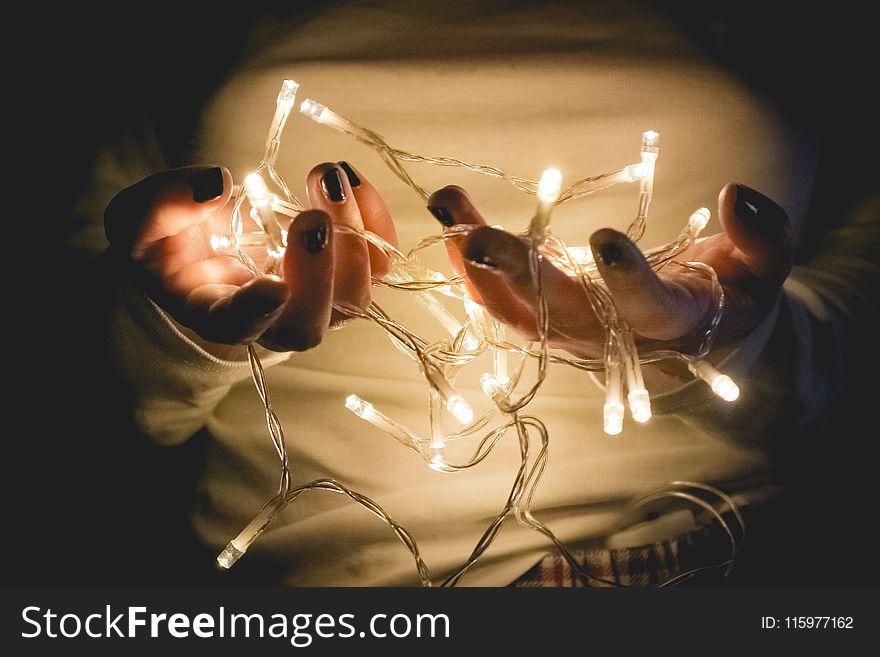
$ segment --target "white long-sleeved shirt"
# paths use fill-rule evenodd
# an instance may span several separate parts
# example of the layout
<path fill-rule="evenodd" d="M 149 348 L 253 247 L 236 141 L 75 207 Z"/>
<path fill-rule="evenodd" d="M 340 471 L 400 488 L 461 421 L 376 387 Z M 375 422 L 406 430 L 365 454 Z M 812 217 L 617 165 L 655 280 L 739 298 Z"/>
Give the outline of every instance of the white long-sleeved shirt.
<path fill-rule="evenodd" d="M 275 24 L 255 32 L 253 49 L 205 110 L 192 161 L 224 163 L 239 181 L 259 160 L 281 79 L 297 79 L 301 92 L 385 136 L 390 144 L 421 153 L 450 155 L 534 177 L 553 164 L 570 180 L 619 168 L 637 160 L 640 134 L 648 128 L 661 132 L 661 152 L 645 247 L 672 240 L 695 207 L 714 207 L 719 188 L 732 179 L 758 188 L 789 210 L 797 235 L 806 210 L 816 159 L 810 140 L 785 124 L 771 105 L 701 57 L 664 19 L 640 7 L 576 9 L 562 2 L 522 11 L 487 2 L 478 11 L 468 3 L 447 3 L 440 15 L 430 3 L 364 3 L 335 7 L 303 23 Z M 555 365 L 527 412 L 542 419 L 550 433 L 549 464 L 533 501 L 533 512 L 566 543 L 602 543 L 631 498 L 672 480 L 700 481 L 720 487 L 745 504 L 761 502 L 776 480 L 769 453 L 782 432 L 807 439 L 846 371 L 851 317 L 877 312 L 856 290 L 861 277 L 877 275 L 868 257 L 839 258 L 834 249 L 864 254 L 877 233 L 867 223 L 833 241 L 813 267 L 796 267 L 779 302 L 763 322 L 717 365 L 741 384 L 742 396 L 727 406 L 698 381 L 652 396 L 655 417 L 644 426 L 628 421 L 620 438 L 610 438 L 601 431 L 603 394 L 583 372 Z M 519 464 L 519 449 L 512 432 L 481 465 L 455 476 L 434 472 L 416 455 L 344 409 L 345 396 L 354 392 L 418 433 L 427 433 L 426 385 L 413 362 L 395 350 L 378 326 L 358 320 L 308 352 L 267 356 L 267 384 L 286 431 L 295 484 L 330 476 L 374 499 L 416 538 L 423 558 L 438 579 L 465 560 L 483 531 L 503 506 Z M 140 427 L 161 444 L 179 444 L 205 425 L 210 433 L 192 521 L 201 539 L 219 553 L 276 490 L 279 466 L 243 351 L 224 361 L 190 339 L 141 292 L 124 285 L 110 335 L 114 358 L 135 396 L 133 412 Z M 345 497 L 312 492 L 288 507 L 243 559 L 259 560 L 273 582 L 295 585 L 402 585 L 419 583 L 412 559 L 388 527 Z M 404 249 L 440 229 L 417 195 L 394 178 L 372 151 L 344 136 L 293 115 L 285 131 L 278 167 L 295 188 L 317 161 L 349 160 L 374 183 L 389 203 Z M 535 201 L 501 182 L 453 169 L 413 165 L 411 173 L 428 190 L 455 182 L 466 188 L 489 221 L 515 231 L 525 229 Z M 590 233 L 604 225 L 625 229 L 637 209 L 637 187 L 620 186 L 555 210 L 552 228 L 570 244 L 585 244 Z M 509 521 L 463 584 L 504 585 L 526 570 L 551 548 L 546 538 Z M 393 316 L 426 337 L 443 338 L 443 332 L 406 293 L 377 289 L 377 301 Z M 479 391 L 477 364 L 460 374 L 458 388 L 480 411 L 491 407 Z M 428 261 L 448 272 L 442 247 Z M 470 440 L 451 454 L 463 457 L 474 448 Z M 132 172 L 130 183 L 149 172 Z"/>

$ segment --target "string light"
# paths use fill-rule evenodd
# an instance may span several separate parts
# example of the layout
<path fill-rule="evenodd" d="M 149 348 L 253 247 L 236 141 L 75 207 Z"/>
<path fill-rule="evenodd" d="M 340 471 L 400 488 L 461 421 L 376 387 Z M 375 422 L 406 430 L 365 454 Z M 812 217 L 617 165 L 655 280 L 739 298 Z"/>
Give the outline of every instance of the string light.
<path fill-rule="evenodd" d="M 688 363 L 689 370 L 696 376 L 708 383 L 713 393 L 728 402 L 732 402 L 738 399 L 740 392 L 738 385 L 727 375 L 723 374 L 706 361 L 700 360 L 693 360 Z"/>
<path fill-rule="evenodd" d="M 267 253 L 276 258 L 282 258 L 286 244 L 286 242 L 271 206 L 271 200 L 267 186 L 263 178 L 257 173 L 252 173 L 245 178 L 244 185 L 248 201 L 251 206 L 250 217 L 261 227 L 267 242 Z"/>
<path fill-rule="evenodd" d="M 558 169 L 548 168 L 543 172 L 539 181 L 536 195 L 538 200 L 538 208 L 529 228 L 529 235 L 534 240 L 543 242 L 546 238 L 552 208 L 560 196 L 562 176 Z"/>
<path fill-rule="evenodd" d="M 436 166 L 459 167 L 506 181 L 516 189 L 535 196 L 539 204 L 525 234 L 530 239 L 529 266 L 537 296 L 537 340 L 531 346 L 509 343 L 504 327 L 467 296 L 461 276 L 447 277 L 420 264 L 420 251 L 468 233 L 475 226 L 457 225 L 423 239 L 406 254 L 373 233 L 346 226 L 334 226 L 335 231 L 358 235 L 389 257 L 390 271 L 373 283 L 410 293 L 452 340 L 426 341 L 387 315 L 374 301 L 366 311 L 337 301 L 333 307 L 346 315 L 370 320 L 386 331 L 393 345 L 416 362 L 428 386 L 430 439 L 424 439 L 353 393 L 345 398 L 345 406 L 357 416 L 420 455 L 431 469 L 450 474 L 478 465 L 511 429 L 517 433 L 521 462 L 505 506 L 485 530 L 468 559 L 442 581 L 442 586 L 454 586 L 485 552 L 508 517 L 548 538 L 582 581 L 614 585 L 587 572 L 554 533 L 532 515 L 531 500 L 546 465 L 550 435 L 539 419 L 521 413 L 542 386 L 548 363 L 565 364 L 591 373 L 605 371 L 603 427 L 607 435 L 620 436 L 624 428 L 624 385 L 631 418 L 642 424 L 651 418 L 650 396 L 643 379 L 641 364 L 670 358 L 682 361 L 722 399 L 733 402 L 740 393 L 736 384 L 706 361 L 723 310 L 724 294 L 713 269 L 703 263 L 675 261 L 699 236 L 711 217 L 707 208 L 695 210 L 680 233 L 670 244 L 645 252 L 649 264 L 657 270 L 672 263 L 711 280 L 714 310 L 696 352 L 690 355 L 666 349 L 639 355 L 631 329 L 617 314 L 614 301 L 601 278 L 589 246 L 567 246 L 548 229 L 553 206 L 584 197 L 618 184 L 639 183 L 638 210 L 626 233 L 635 242 L 643 236 L 652 199 L 659 135 L 655 130 L 642 133 L 640 160 L 609 173 L 577 180 L 564 190 L 560 171 L 546 168 L 538 181 L 509 174 L 497 168 L 444 156 L 425 156 L 393 148 L 377 133 L 361 126 L 308 97 L 300 105 L 301 115 L 346 134 L 376 151 L 393 173 L 425 200 L 430 194 L 411 177 L 403 163 L 428 163 Z M 303 207 L 274 168 L 283 129 L 295 100 L 298 83 L 285 79 L 276 99 L 276 108 L 263 157 L 256 171 L 245 179 L 231 214 L 229 234 L 213 236 L 210 243 L 217 250 L 234 248 L 242 262 L 256 273 L 270 271 L 284 250 L 285 238 L 275 214 L 295 218 Z M 216 559 L 219 566 L 229 569 L 286 505 L 308 490 L 321 490 L 345 495 L 384 521 L 412 554 L 423 586 L 434 585 L 414 538 L 373 501 L 331 479 L 321 479 L 293 488 L 282 425 L 273 411 L 257 351 L 247 347 L 255 385 L 264 405 L 269 432 L 282 466 L 278 491 Z M 568 356 L 551 351 L 548 343 L 549 315 L 543 293 L 540 263 L 544 258 L 578 281 L 606 334 L 605 354 L 597 359 Z M 722 515 L 703 496 L 716 496 L 733 511 L 745 532 L 736 506 L 724 493 L 704 484 L 676 482 L 645 495 L 638 503 L 674 496 L 708 510 L 731 537 L 731 559 L 679 575 L 663 584 L 673 584 L 704 568 L 731 567 L 739 542 Z M 475 420 L 474 409 L 453 385 L 457 371 L 489 350 L 494 370 L 480 375 L 481 390 L 494 404 L 495 410 Z M 479 436 L 500 413 L 501 424 L 482 434 L 471 457 L 458 465 L 447 461 L 447 442 Z M 537 361 L 536 382 L 516 399 L 512 396 L 528 359 Z M 245 232 L 239 208 L 246 195 L 251 207 L 250 215 L 262 230 Z M 461 323 L 439 299 L 441 295 L 461 302 L 468 321 Z M 242 248 L 262 244 L 271 258 L 259 267 Z M 442 419 L 446 412 L 465 428 L 457 433 L 446 433 Z M 261 174 L 265 171 L 281 192 L 270 192 Z M 511 353 L 522 357 L 513 374 L 508 367 Z M 537 435 L 541 449 L 534 455 L 529 446 Z"/>

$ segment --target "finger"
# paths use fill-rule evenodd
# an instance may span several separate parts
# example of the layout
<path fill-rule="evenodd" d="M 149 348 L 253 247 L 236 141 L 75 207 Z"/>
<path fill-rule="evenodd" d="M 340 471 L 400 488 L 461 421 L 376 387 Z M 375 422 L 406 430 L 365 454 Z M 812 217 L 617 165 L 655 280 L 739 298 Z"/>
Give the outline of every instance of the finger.
<path fill-rule="evenodd" d="M 434 192 L 428 199 L 428 209 L 445 229 L 457 225 L 467 225 L 486 226 L 487 223 L 479 212 L 474 206 L 465 190 L 459 186 L 451 185 Z M 465 286 L 472 299 L 478 303 L 483 303 L 478 287 L 470 280 L 467 268 L 463 260 L 462 251 L 464 236 L 457 236 L 446 240 L 445 243 L 453 270 L 457 275 L 465 276 Z"/>
<path fill-rule="evenodd" d="M 162 239 L 179 233 L 205 220 L 209 215 L 225 205 L 230 198 L 232 187 L 232 176 L 226 167 L 199 166 L 175 169 L 155 174 L 130 187 L 123 190 L 112 199 L 105 211 L 105 230 L 110 243 L 128 252 L 136 259 L 151 245 Z"/>
<path fill-rule="evenodd" d="M 529 265 L 530 247 L 527 242 L 505 231 L 488 227 L 480 227 L 472 232 L 464 242 L 465 266 L 492 314 L 530 333 L 534 333 L 539 301 L 537 286 Z M 555 340 L 566 339 L 578 341 L 593 339 L 599 332 L 599 326 L 589 302 L 579 282 L 543 259 L 540 264 L 541 292 L 546 302 L 549 315 L 549 337 Z"/>
<path fill-rule="evenodd" d="M 711 302 L 711 294 L 709 282 L 698 276 L 684 275 L 662 280 L 651 267 L 638 247 L 622 233 L 608 228 L 597 230 L 589 239 L 599 270 L 611 294 L 620 317 L 628 323 L 636 333 L 647 338 L 659 340 L 675 340 L 691 333 L 703 323 Z"/>
<path fill-rule="evenodd" d="M 284 280 L 287 291 L 287 300 L 281 312 L 259 341 L 265 346 L 276 351 L 304 351 L 320 343 L 330 323 L 334 288 L 335 253 L 332 242 L 340 236 L 333 234 L 330 217 L 321 210 L 307 210 L 300 214 L 291 224 L 288 230 L 287 245 L 284 257 Z"/>
<path fill-rule="evenodd" d="M 783 281 L 791 269 L 793 253 L 790 224 L 785 210 L 766 196 L 747 186 L 731 183 L 723 188 L 719 196 L 719 217 L 724 233 L 741 252 L 743 260 L 751 274 L 775 286 Z"/>
<path fill-rule="evenodd" d="M 333 247 L 335 254 L 334 299 L 364 309 L 369 306 L 371 295 L 370 291 L 371 285 L 368 249 L 365 241 L 361 236 L 339 232 L 333 239 Z M 307 180 L 307 193 L 312 207 L 322 210 L 329 216 L 333 226 L 347 226 L 362 230 L 364 226 L 360 212 L 347 177 L 338 164 L 326 163 L 316 166 L 309 174 Z M 340 317 L 338 311 L 334 316 L 334 321 Z"/>
<path fill-rule="evenodd" d="M 185 324 L 191 327 L 206 340 L 226 344 L 246 343 L 252 341 L 266 329 L 280 313 L 288 291 L 280 278 L 273 276 L 262 276 L 251 280 L 241 286 L 217 283 L 204 284 L 192 290 L 186 300 Z"/>
<path fill-rule="evenodd" d="M 347 162 L 341 160 L 339 164 L 346 176 L 360 212 L 364 227 L 394 246 L 398 246 L 398 236 L 390 213 L 381 195 L 364 176 Z M 379 278 L 385 275 L 390 270 L 390 259 L 377 247 L 369 243 L 368 247 L 371 273 L 374 278 Z"/>

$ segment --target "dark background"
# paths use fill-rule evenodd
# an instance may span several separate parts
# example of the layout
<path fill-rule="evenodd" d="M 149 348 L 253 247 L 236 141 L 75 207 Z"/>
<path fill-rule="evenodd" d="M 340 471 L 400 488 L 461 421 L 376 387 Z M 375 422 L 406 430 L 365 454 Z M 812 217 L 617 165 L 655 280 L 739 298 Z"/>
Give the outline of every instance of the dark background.
<path fill-rule="evenodd" d="M 25 241 L 14 246 L 16 263 L 8 267 L 8 378 L 14 392 L 7 410 L 7 455 L 3 462 L 7 516 L 3 584 L 214 584 L 213 558 L 191 536 L 179 502 L 188 498 L 199 457 L 199 437 L 177 448 L 158 449 L 131 427 L 124 390 L 117 384 L 105 356 L 104 318 L 113 284 L 103 258 L 93 259 L 64 246 L 79 223 L 71 205 L 82 189 L 98 145 L 150 119 L 172 165 L 181 164 L 201 103 L 234 62 L 257 10 L 255 3 L 240 3 L 230 12 L 213 3 L 172 5 L 120 3 L 111 8 L 66 7 L 8 24 L 35 31 L 28 47 L 8 51 L 7 104 L 30 118 L 7 131 L 7 142 L 24 146 L 15 179 L 25 190 L 32 181 L 40 190 L 15 194 L 22 204 L 12 216 Z M 790 118 L 821 137 L 824 148 L 806 242 L 798 256 L 803 263 L 820 247 L 826 230 L 843 220 L 865 194 L 876 193 L 876 104 L 869 98 L 876 81 L 876 46 L 867 14 L 843 4 L 798 3 L 789 11 L 771 2 L 659 2 L 708 53 L 769 95 Z M 877 584 L 880 579 L 872 563 L 878 453 L 873 376 L 879 361 L 870 334 L 854 336 L 866 346 L 844 394 L 826 418 L 827 438 L 819 449 L 788 468 L 792 489 L 783 514 L 754 534 L 728 583 L 734 584 Z M 329 3 L 266 3 L 259 11 L 318 11 Z M 51 247 L 48 256 L 31 247 L 36 238 Z M 220 582 L 239 583 L 233 569 Z"/>

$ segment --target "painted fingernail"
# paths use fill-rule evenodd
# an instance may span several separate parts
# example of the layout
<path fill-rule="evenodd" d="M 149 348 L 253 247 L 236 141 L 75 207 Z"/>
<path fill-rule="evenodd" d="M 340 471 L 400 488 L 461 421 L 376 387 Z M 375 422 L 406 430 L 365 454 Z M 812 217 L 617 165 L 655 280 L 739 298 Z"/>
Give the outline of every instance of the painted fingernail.
<path fill-rule="evenodd" d="M 449 210 L 441 206 L 427 206 L 428 209 L 441 224 L 446 227 L 453 226 L 455 222 L 453 217 Z"/>
<path fill-rule="evenodd" d="M 352 188 L 356 188 L 361 185 L 361 181 L 357 174 L 348 162 L 344 161 L 337 162 L 341 168 L 345 171 L 347 177 Z"/>
<path fill-rule="evenodd" d="M 190 179 L 190 183 L 192 190 L 192 197 L 195 202 L 203 203 L 217 198 L 221 196 L 223 192 L 223 175 L 220 167 L 214 167 L 197 172 L 191 175 Z"/>
<path fill-rule="evenodd" d="M 618 264 L 623 260 L 624 256 L 623 252 L 617 243 L 613 241 L 609 241 L 599 245 L 596 256 L 604 264 L 610 266 Z"/>
<path fill-rule="evenodd" d="M 784 209 L 767 197 L 753 189 L 742 185 L 736 185 L 735 212 L 740 220 L 749 225 L 765 227 L 787 222 L 787 215 Z"/>
<path fill-rule="evenodd" d="M 300 235 L 301 242 L 306 251 L 313 254 L 321 253 L 327 246 L 329 233 L 327 224 L 323 224 L 310 229 L 303 231 Z"/>
<path fill-rule="evenodd" d="M 323 175 L 321 184 L 324 193 L 327 198 L 334 202 L 344 202 L 346 198 L 344 191 L 343 183 L 340 176 L 339 171 L 336 167 L 332 167 Z"/>
<path fill-rule="evenodd" d="M 479 254 L 471 256 L 466 254 L 466 258 L 473 264 L 479 267 L 487 269 L 493 269 L 497 268 L 499 264 L 498 261 L 489 255 L 485 254 Z"/>

